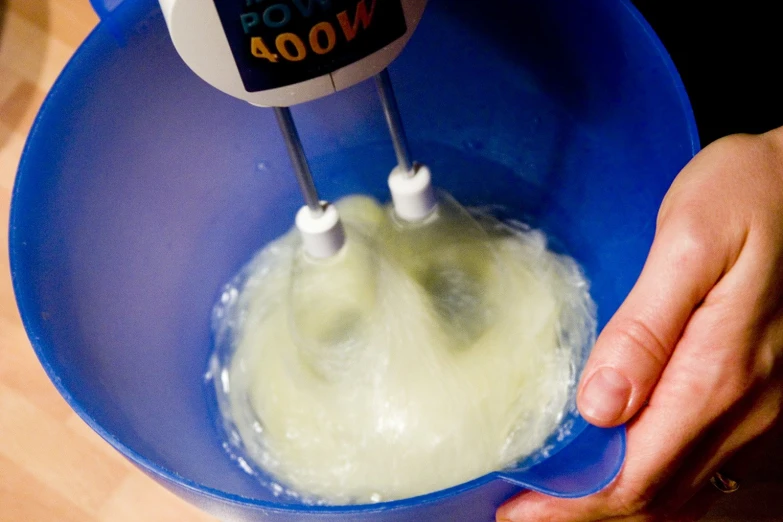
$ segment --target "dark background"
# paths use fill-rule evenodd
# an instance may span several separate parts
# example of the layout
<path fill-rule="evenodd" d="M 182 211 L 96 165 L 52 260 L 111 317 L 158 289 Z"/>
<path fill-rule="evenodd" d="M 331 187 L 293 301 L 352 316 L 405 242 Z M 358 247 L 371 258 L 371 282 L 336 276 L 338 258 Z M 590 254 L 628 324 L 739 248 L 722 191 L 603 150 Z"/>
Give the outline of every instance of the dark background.
<path fill-rule="evenodd" d="M 680 73 L 692 103 L 703 146 L 720 137 L 734 133 L 761 133 L 783 125 L 783 14 L 783 6 L 777 0 L 743 0 L 738 2 L 693 0 L 632 0 L 656 31 L 671 55 Z"/>

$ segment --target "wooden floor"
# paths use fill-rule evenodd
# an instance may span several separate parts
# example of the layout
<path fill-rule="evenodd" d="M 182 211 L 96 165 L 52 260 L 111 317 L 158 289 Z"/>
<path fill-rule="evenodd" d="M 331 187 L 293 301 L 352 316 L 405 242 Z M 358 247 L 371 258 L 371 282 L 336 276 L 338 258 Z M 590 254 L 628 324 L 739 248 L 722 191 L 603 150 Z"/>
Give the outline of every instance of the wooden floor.
<path fill-rule="evenodd" d="M 24 333 L 13 298 L 8 265 L 7 238 L 9 202 L 13 181 L 25 138 L 44 96 L 75 49 L 97 22 L 87 0 L 0 0 L 0 162 L 0 324 L 0 521 L 5 522 L 156 522 L 205 522 L 213 520 L 166 491 L 133 467 L 81 421 L 60 396 L 43 372 Z"/>
<path fill-rule="evenodd" d="M 7 238 L 9 200 L 17 165 L 27 133 L 43 97 L 70 56 L 97 21 L 86 0 L 0 0 L 0 428 L 0 522 L 90 522 L 94 521 L 201 522 L 212 520 L 164 490 L 134 468 L 87 427 L 70 409 L 45 376 L 24 333 L 13 298 L 8 265 Z M 783 520 L 781 474 L 774 468 L 761 480 L 726 499 L 713 513 L 712 520 Z"/>

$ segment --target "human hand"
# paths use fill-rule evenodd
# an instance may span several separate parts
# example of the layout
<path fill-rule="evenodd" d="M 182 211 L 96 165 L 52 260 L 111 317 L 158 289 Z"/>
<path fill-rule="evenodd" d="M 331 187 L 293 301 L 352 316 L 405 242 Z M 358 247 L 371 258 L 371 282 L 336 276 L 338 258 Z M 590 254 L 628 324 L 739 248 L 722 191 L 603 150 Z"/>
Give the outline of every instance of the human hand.
<path fill-rule="evenodd" d="M 732 136 L 715 142 L 695 157 L 678 176 L 661 205 L 654 242 L 643 270 L 631 293 L 601 334 L 588 361 L 578 393 L 578 406 L 585 420 L 604 428 L 628 422 L 627 459 L 618 477 L 605 490 L 583 499 L 559 499 L 527 491 L 498 509 L 497 521 L 697 520 L 719 492 L 708 484 L 715 472 L 740 473 L 753 442 L 773 427 L 780 417 L 783 400 L 783 172 L 783 128 L 760 136 Z"/>

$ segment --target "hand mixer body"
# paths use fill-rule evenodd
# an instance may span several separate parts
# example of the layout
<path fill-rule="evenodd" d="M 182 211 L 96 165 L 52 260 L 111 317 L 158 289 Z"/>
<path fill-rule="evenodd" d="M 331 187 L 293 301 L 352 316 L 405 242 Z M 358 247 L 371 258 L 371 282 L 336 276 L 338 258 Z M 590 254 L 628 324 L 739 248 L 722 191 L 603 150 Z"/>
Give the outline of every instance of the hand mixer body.
<path fill-rule="evenodd" d="M 427 0 L 159 0 L 174 46 L 187 65 L 206 82 L 226 93 L 255 105 L 269 107 L 287 107 L 322 97 L 354 85 L 379 73 L 399 55 L 421 19 Z"/>
<path fill-rule="evenodd" d="M 435 204 L 427 171 L 418 177 L 409 156 L 407 144 L 386 67 L 402 50 L 421 19 L 427 0 L 159 0 L 174 46 L 186 64 L 207 83 L 228 94 L 257 106 L 274 107 L 306 205 L 296 219 L 307 253 L 318 258 L 331 257 L 341 250 L 345 242 L 345 234 L 338 213 L 319 197 L 289 107 L 301 103 L 323 97 L 375 76 L 397 153 L 400 171 L 404 174 L 396 184 L 389 184 L 396 207 L 401 200 L 402 217 L 417 220 L 431 214 Z"/>

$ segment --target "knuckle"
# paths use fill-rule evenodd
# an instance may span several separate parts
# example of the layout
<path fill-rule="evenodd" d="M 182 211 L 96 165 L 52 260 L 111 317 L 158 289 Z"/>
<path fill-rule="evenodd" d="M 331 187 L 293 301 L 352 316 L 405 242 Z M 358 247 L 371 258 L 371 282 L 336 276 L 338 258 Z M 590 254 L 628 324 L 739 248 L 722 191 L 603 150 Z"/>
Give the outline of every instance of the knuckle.
<path fill-rule="evenodd" d="M 754 369 L 752 364 L 723 364 L 719 373 L 718 380 L 721 385 L 718 390 L 721 397 L 725 399 L 729 404 L 733 404 L 749 394 L 752 390 L 758 386 L 759 380 Z"/>
<path fill-rule="evenodd" d="M 616 345 L 626 353 L 629 348 L 642 354 L 658 367 L 662 367 L 666 365 L 670 355 L 670 349 L 663 339 L 654 332 L 646 323 L 639 319 L 635 318 L 623 318 L 618 321 L 614 328 Z M 624 353 L 623 357 L 628 357 Z"/>
<path fill-rule="evenodd" d="M 656 238 L 659 259 L 669 272 L 671 276 L 682 274 L 698 275 L 713 272 L 715 266 L 723 260 L 726 255 L 723 251 L 725 240 L 717 234 L 714 227 L 704 225 L 711 220 L 704 215 L 704 204 L 698 201 L 687 201 L 680 202 L 676 217 L 659 238 Z M 680 291 L 693 291 L 702 287 L 701 286 L 685 285 Z"/>
<path fill-rule="evenodd" d="M 778 363 L 777 358 L 771 349 L 763 345 L 753 348 L 755 342 L 751 342 L 729 353 L 728 357 L 719 361 L 722 371 L 719 379 L 723 383 L 722 388 L 723 394 L 728 400 L 735 401 L 747 396 L 758 393 L 770 387 L 774 380 L 774 374 Z M 773 386 L 779 392 L 780 386 Z"/>
<path fill-rule="evenodd" d="M 715 183 L 727 178 L 736 171 L 744 171 L 756 164 L 766 140 L 758 136 L 733 134 L 715 141 L 705 148 L 681 171 L 663 201 L 659 213 L 658 225 L 671 218 L 681 216 L 683 210 L 687 208 L 690 200 L 692 208 L 704 203 L 705 196 L 697 193 L 705 191 L 696 189 L 714 190 Z M 702 221 L 711 217 L 701 214 Z"/>
<path fill-rule="evenodd" d="M 704 225 L 715 218 L 708 214 L 710 207 L 704 203 L 703 196 L 699 190 L 690 190 L 677 193 L 669 199 L 665 199 L 659 210 L 657 222 L 658 231 L 667 251 L 667 262 L 674 268 L 699 268 L 713 259 L 718 252 L 720 238 L 716 237 L 714 227 Z"/>
<path fill-rule="evenodd" d="M 780 419 L 783 406 L 783 389 L 779 386 L 773 386 L 768 391 L 765 397 L 762 399 L 762 403 L 758 409 L 758 419 L 755 423 L 755 430 L 754 437 L 762 435 L 770 431 L 776 426 Z"/>
<path fill-rule="evenodd" d="M 763 347 L 758 350 L 752 369 L 752 376 L 755 381 L 762 382 L 766 382 L 771 379 L 775 371 L 777 363 L 777 358 L 772 350 Z"/>
<path fill-rule="evenodd" d="M 719 164 L 736 165 L 740 162 L 749 158 L 753 158 L 757 153 L 757 149 L 764 143 L 759 137 L 746 134 L 731 134 L 716 140 L 708 146 L 704 148 L 702 156 L 710 164 Z"/>
<path fill-rule="evenodd" d="M 767 330 L 760 340 L 754 343 L 758 348 L 754 350 L 753 371 L 755 378 L 760 381 L 767 382 L 777 379 L 779 379 L 782 367 L 783 358 L 781 352 L 783 345 L 783 328 L 779 334 L 774 327 Z"/>
<path fill-rule="evenodd" d="M 620 516 L 629 516 L 636 515 L 648 512 L 652 504 L 653 496 L 649 488 L 643 487 L 624 486 L 617 491 L 612 504 L 612 511 Z"/>
<path fill-rule="evenodd" d="M 634 498 L 625 499 L 617 504 L 614 510 L 619 516 L 629 516 L 646 512 L 650 504 L 650 501 L 644 498 Z"/>
<path fill-rule="evenodd" d="M 667 382 L 668 392 L 665 396 L 657 398 L 659 406 L 670 409 L 681 408 L 683 404 L 687 403 L 690 410 L 699 412 L 700 422 L 706 425 L 712 422 L 730 410 L 737 400 L 725 392 L 725 387 L 709 376 L 700 375 L 698 368 L 678 373 Z"/>
<path fill-rule="evenodd" d="M 690 205 L 686 202 L 683 206 L 683 210 L 680 220 L 678 234 L 676 239 L 671 246 L 671 258 L 672 266 L 677 268 L 688 267 L 700 267 L 713 258 L 714 254 L 714 240 L 709 234 L 709 228 L 704 226 L 705 221 L 699 212 L 703 206 L 700 202 Z"/>
<path fill-rule="evenodd" d="M 739 134 L 730 134 L 719 139 L 713 142 L 712 146 L 708 148 L 710 153 L 719 155 L 721 157 L 726 157 L 731 158 L 740 153 L 746 153 L 747 142 L 753 138 L 751 136 Z"/>
<path fill-rule="evenodd" d="M 771 412 L 767 415 L 763 415 L 756 424 L 755 428 L 750 435 L 751 440 L 755 439 L 769 432 L 776 426 L 780 416 Z"/>
<path fill-rule="evenodd" d="M 718 356 L 711 356 L 711 352 L 717 352 L 717 350 L 705 350 L 697 357 L 691 361 L 690 368 L 676 381 L 680 397 L 687 397 L 709 404 L 709 418 L 716 418 L 727 412 L 746 397 L 753 387 L 751 375 L 747 369 L 743 369 L 743 365 L 735 362 L 729 362 L 726 358 Z"/>

